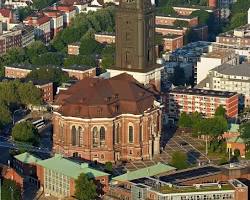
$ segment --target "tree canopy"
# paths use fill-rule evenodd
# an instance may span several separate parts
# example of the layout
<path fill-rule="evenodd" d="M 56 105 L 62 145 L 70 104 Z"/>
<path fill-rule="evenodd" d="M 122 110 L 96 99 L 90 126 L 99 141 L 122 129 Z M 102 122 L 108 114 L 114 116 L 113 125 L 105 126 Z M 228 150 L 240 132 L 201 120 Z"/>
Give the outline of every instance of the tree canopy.
<path fill-rule="evenodd" d="M 3 200 L 7 200 L 11 199 L 14 200 L 18 200 L 22 199 L 21 196 L 21 189 L 19 185 L 15 182 L 9 179 L 4 179 L 2 184 L 1 185 L 1 196 Z"/>
<path fill-rule="evenodd" d="M 221 104 L 220 106 L 216 108 L 215 115 L 215 116 L 219 116 L 226 117 L 226 110 Z"/>
<path fill-rule="evenodd" d="M 89 179 L 87 175 L 83 173 L 75 180 L 75 195 L 77 199 L 82 200 L 93 200 L 97 197 L 96 186 L 93 180 Z"/>
<path fill-rule="evenodd" d="M 172 154 L 171 165 L 178 169 L 184 169 L 188 167 L 189 165 L 187 158 L 187 155 L 185 153 L 178 151 L 177 151 Z"/>
<path fill-rule="evenodd" d="M 32 123 L 28 122 L 24 121 L 26 122 L 22 122 L 15 124 L 15 125 L 12 130 L 12 136 L 15 141 L 27 143 L 32 144 L 36 144 L 38 141 L 38 132 L 37 130 Z"/>
<path fill-rule="evenodd" d="M 5 104 L 1 103 L 0 104 L 0 117 L 1 115 L 0 120 L 0 129 L 4 126 L 10 123 L 11 121 L 11 114 L 8 108 Z"/>

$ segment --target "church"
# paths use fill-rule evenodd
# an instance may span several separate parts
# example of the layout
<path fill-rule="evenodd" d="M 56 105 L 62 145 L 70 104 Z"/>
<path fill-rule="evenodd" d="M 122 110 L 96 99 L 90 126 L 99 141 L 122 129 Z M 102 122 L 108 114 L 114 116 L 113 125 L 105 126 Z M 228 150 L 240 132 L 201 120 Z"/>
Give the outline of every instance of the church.
<path fill-rule="evenodd" d="M 53 151 L 69 157 L 79 157 L 88 160 L 104 163 L 110 161 L 151 159 L 156 155 L 160 153 L 160 145 L 162 113 L 162 105 L 159 98 L 160 78 L 158 75 L 160 68 L 155 64 L 154 37 L 154 7 L 149 0 L 120 0 L 120 4 L 117 10 L 116 19 L 116 32 L 117 36 L 116 49 L 116 65 L 107 70 L 111 77 L 107 79 L 97 78 L 86 78 L 76 83 L 67 90 L 61 92 L 57 95 L 54 103 L 55 109 L 53 113 Z"/>

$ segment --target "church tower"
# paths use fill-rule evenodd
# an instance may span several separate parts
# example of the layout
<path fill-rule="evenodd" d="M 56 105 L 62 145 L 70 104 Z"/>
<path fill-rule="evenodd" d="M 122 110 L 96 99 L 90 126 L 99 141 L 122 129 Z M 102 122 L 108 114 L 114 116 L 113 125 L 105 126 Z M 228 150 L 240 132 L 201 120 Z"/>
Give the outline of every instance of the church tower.
<path fill-rule="evenodd" d="M 152 0 L 120 0 L 119 5 L 117 9 L 116 16 L 116 56 L 115 66 L 107 70 L 111 77 L 118 75 L 125 72 L 131 75 L 138 81 L 145 85 L 150 84 L 155 86 L 160 91 L 161 75 L 161 71 L 164 67 L 161 67 L 156 64 L 155 46 L 155 7 L 152 3 L 151 4 Z"/>
<path fill-rule="evenodd" d="M 120 0 L 120 5 L 117 10 L 116 17 L 116 68 L 131 71 L 148 71 L 155 67 L 155 20 L 154 7 L 151 3 L 151 0 Z"/>

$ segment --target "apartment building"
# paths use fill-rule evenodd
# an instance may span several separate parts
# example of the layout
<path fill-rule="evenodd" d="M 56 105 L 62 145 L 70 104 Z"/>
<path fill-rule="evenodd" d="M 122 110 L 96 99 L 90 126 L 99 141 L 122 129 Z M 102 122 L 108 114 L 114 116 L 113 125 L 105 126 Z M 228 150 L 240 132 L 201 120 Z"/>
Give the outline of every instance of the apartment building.
<path fill-rule="evenodd" d="M 42 40 L 43 42 L 48 43 L 51 39 L 51 33 L 50 20 L 51 18 L 47 16 L 42 13 L 33 13 L 33 14 L 29 16 L 23 21 L 24 23 L 24 24 L 33 26 L 34 28 L 35 37 Z"/>
<path fill-rule="evenodd" d="M 55 37 L 63 28 L 63 13 L 62 11 L 52 10 L 43 10 L 44 15 L 48 16 L 49 18 L 50 16 L 50 22 L 51 34 L 51 38 Z"/>
<path fill-rule="evenodd" d="M 208 199 L 219 200 L 223 199 L 228 200 L 235 200 L 248 199 L 248 187 L 237 179 L 230 180 L 226 183 L 211 183 L 195 184 L 192 186 L 184 186 L 176 185 L 160 181 L 156 179 L 152 178 L 142 178 L 144 179 L 139 179 L 132 181 L 131 192 L 132 199 L 135 200 L 145 199 L 152 200 L 160 200 L 158 199 L 165 200 L 190 200 L 199 199 L 204 200 Z"/>
<path fill-rule="evenodd" d="M 30 66 L 16 65 L 12 65 L 10 66 L 5 66 L 5 77 L 10 78 L 15 78 L 13 79 L 19 78 L 17 79 L 26 78 L 28 74 L 32 71 L 32 67 Z"/>
<path fill-rule="evenodd" d="M 163 36 L 163 47 L 164 51 L 171 51 L 171 52 L 179 48 L 182 48 L 183 46 L 184 41 L 183 41 L 184 39 L 182 35 L 179 35 L 170 34 Z"/>
<path fill-rule="evenodd" d="M 174 27 L 176 26 L 162 25 L 156 25 L 155 30 L 156 32 L 161 34 L 164 35 L 172 34 L 179 35 L 184 35 L 186 33 L 187 29 L 188 28 Z"/>
<path fill-rule="evenodd" d="M 22 43 L 22 47 L 25 47 L 29 45 L 33 42 L 35 41 L 35 37 L 34 28 L 33 26 L 27 25 L 21 23 L 13 27 L 10 31 L 14 31 L 21 30 L 22 32 L 22 39 L 21 37 Z"/>
<path fill-rule="evenodd" d="M 209 71 L 210 70 L 224 63 L 235 65 L 239 63 L 239 56 L 232 50 L 227 50 L 221 49 L 223 50 L 218 49 L 210 52 L 206 53 L 201 56 L 199 62 L 198 60 L 197 65 L 195 71 L 196 73 L 195 80 L 198 84 L 208 75 Z"/>
<path fill-rule="evenodd" d="M 0 34 L 0 55 L 5 53 L 10 49 L 14 47 L 22 47 L 22 31 L 20 30 L 16 30 L 14 31 L 7 31 L 2 34 Z"/>
<path fill-rule="evenodd" d="M 168 93 L 166 103 L 166 111 L 169 115 L 170 119 L 171 118 L 177 119 L 179 117 L 180 113 L 184 112 L 189 113 L 198 112 L 204 115 L 204 117 L 210 117 L 214 116 L 217 107 L 221 105 L 226 109 L 226 113 L 227 117 L 232 118 L 236 118 L 238 115 L 238 94 L 234 92 L 226 92 L 211 90 L 196 89 L 180 88 L 174 88 Z"/>
<path fill-rule="evenodd" d="M 55 10 L 63 12 L 63 27 L 65 27 L 69 26 L 72 20 L 75 16 L 76 14 L 76 10 L 77 10 L 75 6 L 71 5 L 67 5 L 59 4 L 58 5 L 48 8 L 54 10 Z"/>
<path fill-rule="evenodd" d="M 157 17 L 156 15 L 155 21 L 156 25 L 166 25 L 173 26 L 176 21 L 182 21 L 187 22 L 188 26 L 191 27 L 197 26 L 199 22 L 198 21 L 198 17 L 184 16 L 170 16 L 158 15 Z"/>
<path fill-rule="evenodd" d="M 71 55 L 79 55 L 80 46 L 80 42 L 74 42 L 76 43 L 68 44 L 68 54 Z"/>
<path fill-rule="evenodd" d="M 69 76 L 69 77 L 74 79 L 81 80 L 87 77 L 92 78 L 90 77 L 95 77 L 96 75 L 96 68 L 92 66 L 81 66 L 73 65 L 75 66 L 71 66 L 67 68 L 62 68 L 62 71 L 66 72 Z"/>
<path fill-rule="evenodd" d="M 115 43 L 115 34 L 111 33 L 96 33 L 95 36 L 95 40 L 100 43 L 107 44 L 111 44 Z"/>
<path fill-rule="evenodd" d="M 240 94 L 240 100 L 239 102 L 241 105 L 250 106 L 250 64 L 246 63 L 241 64 L 237 65 L 233 65 L 225 63 L 221 65 L 211 70 L 210 69 L 208 76 L 196 87 L 200 88 L 224 91 L 236 92 L 236 93 Z"/>
<path fill-rule="evenodd" d="M 237 47 L 250 48 L 250 24 L 247 24 L 247 25 L 234 29 L 234 30 L 219 34 L 216 38 L 216 42 L 222 44 L 231 45 Z"/>

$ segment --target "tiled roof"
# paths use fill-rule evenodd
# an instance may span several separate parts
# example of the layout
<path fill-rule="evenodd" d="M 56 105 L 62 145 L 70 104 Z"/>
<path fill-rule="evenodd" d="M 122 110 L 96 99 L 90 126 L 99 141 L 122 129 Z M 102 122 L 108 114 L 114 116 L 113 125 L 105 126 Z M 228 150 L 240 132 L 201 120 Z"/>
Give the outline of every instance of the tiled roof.
<path fill-rule="evenodd" d="M 133 77 L 125 73 L 109 79 L 90 78 L 86 78 L 78 82 L 72 86 L 65 92 L 61 93 L 56 97 L 55 104 L 61 106 L 57 111 L 64 116 L 76 117 L 85 118 L 94 118 L 113 117 L 117 116 L 121 114 L 142 114 L 149 109 L 154 108 L 155 94 L 136 81 Z"/>
<path fill-rule="evenodd" d="M 74 179 L 77 179 L 80 174 L 82 173 L 86 174 L 89 178 L 92 178 L 104 176 L 108 176 L 110 175 L 106 173 L 89 167 L 87 163 L 79 164 L 62 157 L 62 155 L 56 154 L 54 157 L 44 160 L 38 162 L 37 164 L 45 168 L 45 169 L 49 169 L 63 174 Z"/>
<path fill-rule="evenodd" d="M 175 171 L 177 169 L 173 167 L 159 162 L 155 165 L 148 167 L 137 170 L 131 172 L 127 172 L 127 173 L 113 178 L 112 180 L 117 181 L 128 181 L 137 179 L 145 177 L 154 176 L 160 174 L 166 173 L 171 171 Z"/>
<path fill-rule="evenodd" d="M 217 71 L 219 73 L 226 75 L 230 75 L 241 76 L 250 77 L 250 65 L 249 63 L 245 63 L 238 65 L 234 65 L 226 64 L 227 63 L 223 64 L 211 70 L 213 71 Z"/>
<path fill-rule="evenodd" d="M 14 156 L 14 158 L 24 163 L 28 164 L 33 163 L 37 163 L 37 162 L 42 160 L 32 155 L 27 152 Z"/>

